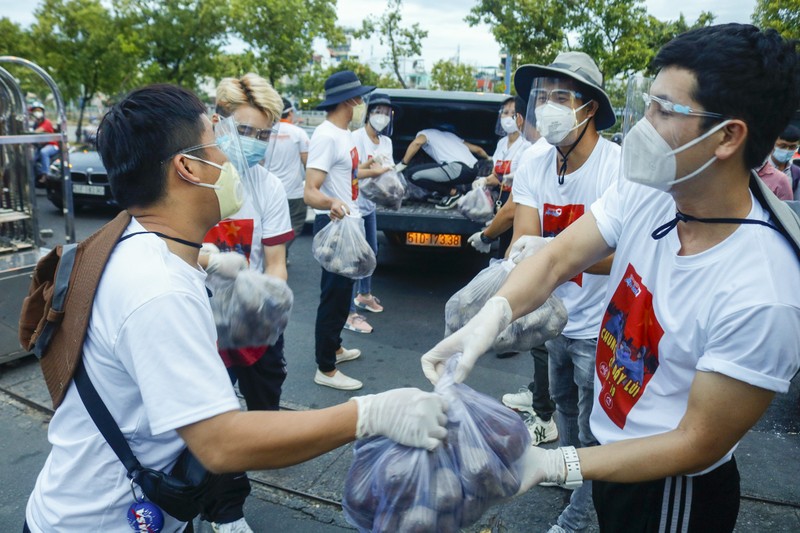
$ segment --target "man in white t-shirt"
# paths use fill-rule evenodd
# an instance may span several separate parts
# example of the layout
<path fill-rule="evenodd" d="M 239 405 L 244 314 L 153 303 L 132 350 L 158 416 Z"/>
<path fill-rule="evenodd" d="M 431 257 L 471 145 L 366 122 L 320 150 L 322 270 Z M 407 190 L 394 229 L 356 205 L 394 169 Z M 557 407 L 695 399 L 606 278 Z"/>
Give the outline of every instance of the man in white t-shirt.
<path fill-rule="evenodd" d="M 599 331 L 591 429 L 601 446 L 547 450 L 532 446 L 528 453 L 524 488 L 546 481 L 574 486 L 593 479 L 593 497 L 601 530 L 716 532 L 733 532 L 740 503 L 739 474 L 733 454 L 740 440 L 766 411 L 776 392 L 786 392 L 800 365 L 796 334 L 800 327 L 800 222 L 750 170 L 765 159 L 800 98 L 800 56 L 795 45 L 774 32 L 738 23 L 693 29 L 668 42 L 652 61 L 658 74 L 651 86 L 632 87 L 625 117 L 635 120 L 637 108 L 645 116 L 627 130 L 622 151 L 623 180 L 609 189 L 580 219 L 512 271 L 506 283 L 470 323 L 423 356 L 423 369 L 432 380 L 451 353 L 464 352 L 457 375 L 462 380 L 508 322 L 540 306 L 552 291 L 615 250 Z"/>
<path fill-rule="evenodd" d="M 287 252 L 294 239 L 302 233 L 307 214 L 307 207 L 303 199 L 305 170 L 308 155 L 309 141 L 307 132 L 294 124 L 294 106 L 288 99 L 283 98 L 284 107 L 281 117 L 277 134 L 270 140 L 274 145 L 268 169 L 279 178 L 283 184 L 288 202 L 292 228 L 294 232 L 294 238 L 287 243 Z"/>
<path fill-rule="evenodd" d="M 314 230 L 315 235 L 329 223 L 336 223 L 346 216 L 360 216 L 356 203 L 359 195 L 358 176 L 378 175 L 385 170 L 368 160 L 359 165 L 359 154 L 348 126 L 352 122 L 362 122 L 367 111 L 362 97 L 375 89 L 371 86 L 363 86 L 352 71 L 341 71 L 331 75 L 325 82 L 325 99 L 317 108 L 326 111 L 326 120 L 317 127 L 310 141 L 304 197 L 306 204 L 315 209 Z M 348 317 L 354 281 L 349 278 L 330 272 L 322 268 L 321 295 L 315 323 L 315 353 L 317 368 L 314 380 L 317 384 L 343 390 L 356 390 L 362 388 L 362 382 L 347 376 L 337 369 L 337 364 L 358 358 L 361 353 L 358 349 L 343 349 L 340 334 Z"/>
<path fill-rule="evenodd" d="M 242 207 L 240 171 L 230 162 L 224 147 L 236 162 L 245 160 L 241 151 L 234 155 L 229 141 L 218 144 L 204 105 L 193 93 L 177 86 L 162 84 L 136 89 L 112 107 L 99 126 L 98 147 L 117 203 L 134 217 L 108 261 L 96 291 L 81 358 L 87 375 L 142 466 L 169 473 L 186 446 L 211 471 L 219 473 L 282 467 L 311 459 L 357 438 L 380 434 L 412 446 L 434 448 L 446 435 L 444 406 L 437 396 L 410 388 L 363 397 L 327 409 L 292 412 L 242 411 L 216 349 L 216 331 L 205 286 L 206 274 L 198 264 L 199 244 L 210 228 Z M 52 447 L 27 504 L 25 529 L 35 533 L 87 531 L 130 533 L 128 511 L 143 491 L 128 479 L 126 469 L 91 419 L 74 383 L 70 381 L 47 432 Z M 163 533 L 183 532 L 187 524 L 165 514 Z M 59 358 L 59 353 L 46 353 L 46 357 Z"/>
<path fill-rule="evenodd" d="M 409 145 L 400 163 L 396 166 L 396 170 L 404 171 L 421 148 L 436 163 L 430 164 L 414 165 L 404 173 L 409 181 L 442 197 L 436 205 L 437 209 L 453 209 L 458 199 L 463 195 L 457 187 L 472 183 L 478 175 L 476 155 L 482 159 L 491 160 L 490 156 L 481 147 L 468 142 L 458 136 L 451 124 L 441 124 L 438 128 L 421 130 Z"/>
<path fill-rule="evenodd" d="M 514 77 L 517 93 L 528 98 L 528 116 L 535 116 L 538 130 L 550 145 L 549 149 L 526 162 L 526 172 L 514 180 L 515 213 L 513 243 L 525 236 L 555 237 L 586 212 L 591 204 L 619 179 L 620 146 L 602 138 L 598 131 L 614 125 L 615 117 L 609 98 L 602 88 L 602 75 L 592 59 L 582 52 L 566 52 L 558 55 L 550 66 L 527 65 L 518 69 Z M 548 442 L 560 437 L 560 444 L 567 446 L 590 446 L 596 443 L 589 426 L 593 395 L 592 380 L 598 331 L 610 263 L 610 259 L 587 269 L 556 289 L 555 293 L 563 302 L 569 314 L 567 325 L 559 336 L 545 343 L 548 354 L 549 391 L 556 406 L 557 421 L 544 419 L 542 412 L 530 417 L 527 422 L 535 443 Z M 554 530 L 579 531 L 588 526 L 594 514 L 591 501 L 591 483 L 586 483 L 571 495 L 570 503 L 559 517 Z"/>

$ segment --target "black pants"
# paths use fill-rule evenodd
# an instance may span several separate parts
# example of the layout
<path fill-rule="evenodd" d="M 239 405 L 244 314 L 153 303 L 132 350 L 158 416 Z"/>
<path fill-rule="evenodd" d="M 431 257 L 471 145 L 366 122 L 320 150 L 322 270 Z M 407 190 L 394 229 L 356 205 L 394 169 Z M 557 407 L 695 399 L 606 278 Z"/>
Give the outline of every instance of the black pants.
<path fill-rule="evenodd" d="M 735 458 L 708 473 L 696 477 L 679 476 L 643 483 L 619 483 L 592 481 L 593 499 L 601 532 L 614 533 L 620 531 L 635 533 L 651 533 L 675 531 L 693 533 L 728 533 L 734 530 L 740 503 L 740 480 Z"/>
<path fill-rule="evenodd" d="M 547 421 L 551 419 L 555 410 L 555 405 L 550 395 L 549 384 L 549 374 L 548 353 L 543 344 L 530 349 L 534 362 L 534 372 L 533 381 L 529 383 L 528 388 L 532 394 L 532 407 L 537 414 L 542 420 Z"/>
<path fill-rule="evenodd" d="M 239 383 L 239 389 L 245 399 L 248 410 L 279 410 L 282 385 L 286 377 L 286 364 L 284 356 L 284 338 L 282 334 L 274 345 L 267 348 L 261 358 L 250 366 L 233 366 L 228 371 Z M 251 490 L 251 485 L 245 472 L 226 474 L 226 476 L 218 482 L 213 491 L 207 498 L 202 515 L 203 520 L 219 523 L 229 523 L 244 517 L 244 503 Z"/>
<path fill-rule="evenodd" d="M 286 361 L 284 355 L 284 338 L 282 334 L 274 344 L 268 347 L 261 358 L 250 366 L 234 366 L 229 369 L 229 373 L 235 378 L 234 382 L 238 381 L 240 391 L 244 397 L 248 410 L 279 410 L 282 386 L 286 378 Z"/>
<path fill-rule="evenodd" d="M 347 320 L 351 303 L 354 280 L 326 271 L 323 267 L 320 285 L 321 290 L 315 325 L 315 355 L 317 366 L 321 372 L 330 372 L 336 369 L 336 352 L 341 346 L 342 340 L 340 334 Z M 313 230 L 315 235 L 330 222 L 329 215 L 316 215 Z"/>
<path fill-rule="evenodd" d="M 477 169 L 460 162 L 452 162 L 439 164 L 435 163 L 429 164 L 417 165 L 409 169 L 406 173 L 408 180 L 418 186 L 445 195 L 450 195 L 451 190 L 457 185 L 464 185 L 472 183 L 477 176 Z"/>

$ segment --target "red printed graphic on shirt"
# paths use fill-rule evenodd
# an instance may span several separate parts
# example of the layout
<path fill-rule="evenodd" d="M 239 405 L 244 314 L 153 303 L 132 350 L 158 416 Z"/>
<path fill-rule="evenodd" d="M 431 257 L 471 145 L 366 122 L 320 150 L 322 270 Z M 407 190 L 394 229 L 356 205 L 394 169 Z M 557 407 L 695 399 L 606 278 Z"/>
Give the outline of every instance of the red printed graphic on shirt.
<path fill-rule="evenodd" d="M 501 181 L 501 190 L 505 192 L 511 191 L 511 184 L 509 183 L 502 182 L 504 175 L 511 173 L 511 168 L 512 160 L 496 160 L 494 167 L 494 172 Z"/>
<path fill-rule="evenodd" d="M 223 252 L 237 252 L 242 254 L 249 260 L 253 241 L 254 227 L 254 221 L 251 219 L 228 219 L 220 222 L 208 232 L 203 242 L 209 242 L 214 244 Z"/>
<path fill-rule="evenodd" d="M 359 155 L 356 147 L 353 147 L 350 152 L 352 167 L 352 175 L 351 179 L 352 193 L 352 200 L 357 200 L 359 193 L 359 188 L 357 176 L 358 172 L 359 159 Z"/>
<path fill-rule="evenodd" d="M 543 204 L 542 225 L 542 237 L 555 237 L 584 214 L 585 209 L 583 204 L 571 204 L 560 206 L 547 203 Z M 576 283 L 579 287 L 582 286 L 582 272 L 568 281 Z"/>
<path fill-rule="evenodd" d="M 652 294 L 643 282 L 630 263 L 610 302 L 602 320 L 596 355 L 596 370 L 601 386 L 598 397 L 600 405 L 614 424 L 623 429 L 630 411 L 642 396 L 650 380 L 659 367 L 659 343 L 664 333 L 655 315 Z"/>

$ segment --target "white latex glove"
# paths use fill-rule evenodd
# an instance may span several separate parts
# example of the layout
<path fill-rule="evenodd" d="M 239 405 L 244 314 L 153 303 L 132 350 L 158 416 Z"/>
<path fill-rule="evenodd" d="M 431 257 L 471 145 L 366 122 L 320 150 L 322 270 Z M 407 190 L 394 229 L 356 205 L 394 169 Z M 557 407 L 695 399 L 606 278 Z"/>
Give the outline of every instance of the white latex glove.
<path fill-rule="evenodd" d="M 209 254 L 208 259 L 208 264 L 205 270 L 210 274 L 214 274 L 228 278 L 235 278 L 239 272 L 248 268 L 248 264 L 246 258 L 242 255 L 236 252 L 222 252 Z"/>
<path fill-rule="evenodd" d="M 356 433 L 358 439 L 381 435 L 406 446 L 423 448 L 434 450 L 448 434 L 445 428 L 446 421 L 447 400 L 438 394 L 425 392 L 415 388 L 402 388 L 388 391 L 380 394 L 360 396 L 351 398 L 358 404 L 358 419 Z"/>
<path fill-rule="evenodd" d="M 516 240 L 512 246 L 508 256 L 516 265 L 526 258 L 531 256 L 553 239 L 553 237 L 542 237 L 530 235 L 525 235 Z"/>
<path fill-rule="evenodd" d="M 509 302 L 503 297 L 495 296 L 490 298 L 477 314 L 463 327 L 451 335 L 439 342 L 436 346 L 421 357 L 421 363 L 424 374 L 434 385 L 444 370 L 446 360 L 457 353 L 463 353 L 454 374 L 454 380 L 459 383 L 464 381 L 479 357 L 486 353 L 491 347 L 496 338 L 511 322 L 512 312 Z"/>
<path fill-rule="evenodd" d="M 482 233 L 480 231 L 475 233 L 468 238 L 468 243 L 476 250 L 482 253 L 489 253 L 491 248 L 491 244 L 487 244 L 482 241 L 480 237 Z"/>
<path fill-rule="evenodd" d="M 535 446 L 530 446 L 526 452 L 519 460 L 523 462 L 523 471 L 520 488 L 517 494 L 525 492 L 535 485 L 544 482 L 563 484 L 566 478 L 566 466 L 563 454 L 560 449 L 546 449 Z"/>
<path fill-rule="evenodd" d="M 401 172 L 407 168 L 407 165 L 402 162 L 395 164 L 394 170 L 397 172 Z"/>
<path fill-rule="evenodd" d="M 482 178 L 478 178 L 472 182 L 471 186 L 472 190 L 485 187 L 486 183 L 486 178 L 484 177 L 480 177 Z"/>

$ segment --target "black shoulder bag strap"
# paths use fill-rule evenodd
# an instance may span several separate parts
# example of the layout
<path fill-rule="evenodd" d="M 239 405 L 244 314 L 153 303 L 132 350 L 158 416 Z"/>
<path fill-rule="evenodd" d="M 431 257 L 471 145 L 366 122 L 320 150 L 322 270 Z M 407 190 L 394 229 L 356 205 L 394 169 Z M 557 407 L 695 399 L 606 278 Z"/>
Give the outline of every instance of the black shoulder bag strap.
<path fill-rule="evenodd" d="M 86 371 L 82 359 L 76 369 L 74 380 L 80 396 L 89 414 L 101 433 L 125 467 L 129 479 L 135 479 L 137 473 L 143 468 L 135 456 L 120 429 L 97 392 Z"/>

